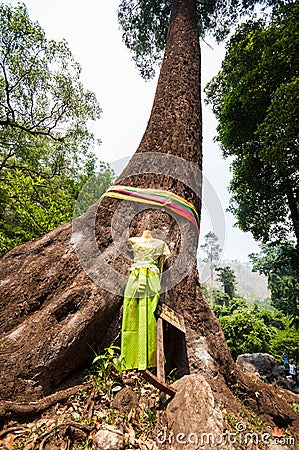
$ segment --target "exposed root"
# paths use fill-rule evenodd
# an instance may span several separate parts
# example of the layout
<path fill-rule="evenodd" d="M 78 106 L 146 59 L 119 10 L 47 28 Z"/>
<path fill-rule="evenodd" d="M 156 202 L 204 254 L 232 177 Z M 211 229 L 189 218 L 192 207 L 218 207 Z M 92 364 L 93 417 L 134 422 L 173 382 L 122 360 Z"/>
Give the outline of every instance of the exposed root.
<path fill-rule="evenodd" d="M 24 428 L 20 427 L 12 427 L 8 428 L 0 432 L 0 439 L 1 439 L 6 435 L 10 433 L 13 433 L 18 431 L 18 432 L 22 430 L 27 431 Z"/>
<path fill-rule="evenodd" d="M 44 433 L 38 438 L 36 442 L 41 439 L 42 439 L 41 444 L 40 442 L 39 450 L 43 450 L 46 442 L 51 436 L 51 435 L 57 431 L 57 429 L 65 427 L 70 427 L 77 428 L 84 432 L 88 435 L 92 430 L 92 428 L 84 425 L 83 424 L 71 421 L 67 421 L 67 422 L 60 424 L 57 425 L 50 430 Z"/>
<path fill-rule="evenodd" d="M 13 401 L 2 401 L 0 405 L 0 419 L 2 420 L 8 417 L 20 418 L 24 417 L 33 416 L 38 414 L 44 411 L 56 403 L 65 401 L 70 396 L 76 393 L 80 389 L 85 389 L 93 384 L 90 381 L 83 384 L 79 385 L 56 392 L 55 393 L 42 398 L 40 400 L 27 403 L 20 403 Z"/>

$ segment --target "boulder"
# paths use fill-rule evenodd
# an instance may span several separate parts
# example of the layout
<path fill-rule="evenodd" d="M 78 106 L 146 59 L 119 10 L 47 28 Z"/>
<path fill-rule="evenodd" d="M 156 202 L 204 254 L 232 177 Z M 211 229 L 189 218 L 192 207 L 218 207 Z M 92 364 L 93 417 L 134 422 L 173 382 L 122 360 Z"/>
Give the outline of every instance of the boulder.
<path fill-rule="evenodd" d="M 96 449 L 103 450 L 120 450 L 124 449 L 124 435 L 122 431 L 115 427 L 110 425 L 106 425 L 95 434 L 93 439 Z"/>
<path fill-rule="evenodd" d="M 157 435 L 157 441 L 158 445 L 166 445 L 169 449 L 174 450 L 182 448 L 186 450 L 195 450 L 200 449 L 204 450 L 217 449 L 229 450 L 233 448 L 226 438 L 225 432 L 226 426 L 221 407 L 220 402 L 216 400 L 214 392 L 204 376 L 200 374 L 191 374 L 177 381 L 172 385 L 177 391 L 176 395 L 167 407 L 166 411 L 168 424 L 172 426 L 167 430 L 160 430 Z"/>
<path fill-rule="evenodd" d="M 255 353 L 251 354 L 243 354 L 238 356 L 236 362 L 241 368 L 248 372 L 259 375 L 264 376 L 268 375 L 277 367 L 277 363 L 275 359 L 272 355 L 265 353 Z"/>

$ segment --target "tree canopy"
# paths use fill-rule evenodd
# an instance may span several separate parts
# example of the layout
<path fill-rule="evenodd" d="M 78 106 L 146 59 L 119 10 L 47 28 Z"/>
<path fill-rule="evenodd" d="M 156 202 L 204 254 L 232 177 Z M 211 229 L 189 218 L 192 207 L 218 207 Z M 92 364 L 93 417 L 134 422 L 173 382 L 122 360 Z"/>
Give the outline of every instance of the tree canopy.
<path fill-rule="evenodd" d="M 156 62 L 160 60 L 166 44 L 169 21 L 174 0 L 122 0 L 119 7 L 118 16 L 119 22 L 123 30 L 123 39 L 126 45 L 134 54 L 133 58 L 141 74 L 144 78 L 151 78 L 155 72 L 154 67 Z M 203 2 L 199 0 L 195 0 L 199 33 L 202 37 L 207 34 L 212 34 L 219 41 L 223 40 L 228 34 L 231 28 L 238 20 L 243 15 L 248 14 L 254 10 L 254 5 L 259 4 L 265 6 L 270 6 L 280 3 L 276 0 L 232 0 L 224 2 L 220 0 L 212 0 L 208 2 Z"/>
<path fill-rule="evenodd" d="M 228 295 L 229 299 L 231 299 L 235 296 L 236 290 L 236 279 L 235 272 L 231 267 L 227 266 L 223 267 L 217 267 L 216 270 L 217 274 L 217 278 L 221 283 L 223 287 L 224 291 L 224 293 Z"/>
<path fill-rule="evenodd" d="M 274 245 L 262 245 L 260 254 L 251 254 L 249 256 L 253 264 L 253 270 L 267 276 L 268 280 L 268 286 L 271 293 L 271 302 L 274 307 L 283 312 L 291 318 L 291 321 L 298 330 L 299 326 L 299 286 L 298 273 L 294 267 L 293 263 L 295 247 L 294 243 L 290 242 Z"/>
<path fill-rule="evenodd" d="M 80 80 L 81 67 L 74 60 L 66 42 L 57 42 L 47 39 L 40 25 L 31 21 L 25 6 L 21 4 L 14 8 L 3 4 L 0 7 L 0 255 L 17 245 L 44 234 L 64 222 L 72 218 L 73 203 L 87 177 L 99 170 L 103 184 L 103 191 L 111 182 L 111 173 L 105 163 L 97 167 L 96 158 L 90 149 L 97 142 L 95 136 L 88 130 L 88 121 L 99 119 L 101 110 L 95 95 L 84 88 Z"/>
<path fill-rule="evenodd" d="M 250 21 L 238 27 L 228 46 L 221 70 L 208 85 L 206 89 L 208 101 L 212 103 L 214 112 L 219 121 L 217 138 L 220 142 L 225 156 L 234 156 L 232 164 L 233 176 L 230 188 L 232 195 L 230 209 L 237 218 L 238 225 L 244 231 L 250 231 L 256 239 L 265 243 L 272 242 L 287 241 L 290 236 L 295 236 L 298 244 L 299 240 L 299 159 L 298 155 L 299 103 L 299 61 L 298 57 L 299 33 L 299 2 L 281 3 L 280 8 L 274 8 L 271 22 L 267 24 L 264 20 Z"/>
<path fill-rule="evenodd" d="M 255 303 L 249 308 L 247 302 L 242 298 L 237 297 L 232 299 L 228 304 L 214 304 L 213 309 L 220 322 L 231 352 L 234 358 L 243 353 L 268 352 L 272 354 L 277 360 L 277 362 L 282 362 L 282 353 L 284 348 L 287 348 L 292 358 L 298 358 L 298 331 L 293 325 L 288 317 L 281 311 L 275 308 L 271 308 Z"/>

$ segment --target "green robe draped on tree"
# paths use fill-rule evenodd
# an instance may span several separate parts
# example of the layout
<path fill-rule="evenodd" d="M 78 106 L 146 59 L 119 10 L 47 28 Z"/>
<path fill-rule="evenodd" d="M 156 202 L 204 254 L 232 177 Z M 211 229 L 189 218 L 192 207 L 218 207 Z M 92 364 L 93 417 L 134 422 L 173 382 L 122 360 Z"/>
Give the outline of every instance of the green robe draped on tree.
<path fill-rule="evenodd" d="M 134 260 L 124 295 L 122 327 L 121 344 L 121 354 L 123 358 L 123 370 L 135 369 L 144 370 L 149 367 L 156 367 L 156 320 L 154 314 L 156 308 L 159 301 L 161 288 L 160 280 L 162 267 L 164 261 L 170 254 L 167 244 L 161 240 L 152 238 L 147 239 L 135 237 L 128 240 L 133 246 Z"/>

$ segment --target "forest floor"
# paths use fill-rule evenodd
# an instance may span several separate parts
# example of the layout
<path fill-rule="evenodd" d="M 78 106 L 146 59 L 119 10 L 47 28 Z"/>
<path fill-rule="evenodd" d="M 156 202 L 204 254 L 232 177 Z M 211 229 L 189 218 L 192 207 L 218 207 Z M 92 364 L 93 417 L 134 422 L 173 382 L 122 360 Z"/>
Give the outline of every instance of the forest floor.
<path fill-rule="evenodd" d="M 171 399 L 144 380 L 141 373 L 134 371 L 127 373 L 121 377 L 110 362 L 104 360 L 104 365 L 86 376 L 85 381 L 75 393 L 61 401 L 54 404 L 39 414 L 17 419 L 12 416 L 8 418 L 0 434 L 0 450 L 53 450 L 128 449 L 153 450 L 171 448 L 157 438 L 162 430 L 168 429 L 165 411 L 168 403 Z M 233 433 L 240 423 L 246 424 L 247 430 L 253 433 L 267 432 L 276 443 L 275 447 L 256 445 L 252 442 L 250 447 L 237 444 L 232 447 L 255 449 L 259 448 L 272 449 L 297 448 L 290 431 L 281 429 L 269 425 L 250 409 L 236 406 L 235 401 L 231 405 L 226 403 L 224 412 L 225 428 Z M 295 411 L 299 409 L 299 395 L 297 404 L 295 395 L 281 388 L 281 394 L 292 406 Z M 116 443 L 110 447 L 107 443 L 113 441 L 113 436 L 117 437 Z M 107 436 L 98 436 L 102 429 Z M 261 390 L 261 384 L 257 389 Z"/>
<path fill-rule="evenodd" d="M 50 407 L 40 414 L 35 414 L 31 417 L 24 417 L 20 420 L 12 417 L 7 420 L 0 434 L 0 450 L 7 450 L 55 450 L 66 450 L 73 449 L 82 450 L 101 447 L 96 446 L 97 439 L 96 435 L 99 430 L 103 430 L 121 435 L 124 444 L 122 448 L 131 449 L 149 449 L 154 450 L 159 448 L 155 441 L 155 432 L 164 426 L 162 418 L 166 403 L 166 397 L 143 379 L 140 373 L 131 371 L 123 378 L 118 377 L 116 373 L 103 375 L 102 373 L 88 376 L 76 393 Z"/>

